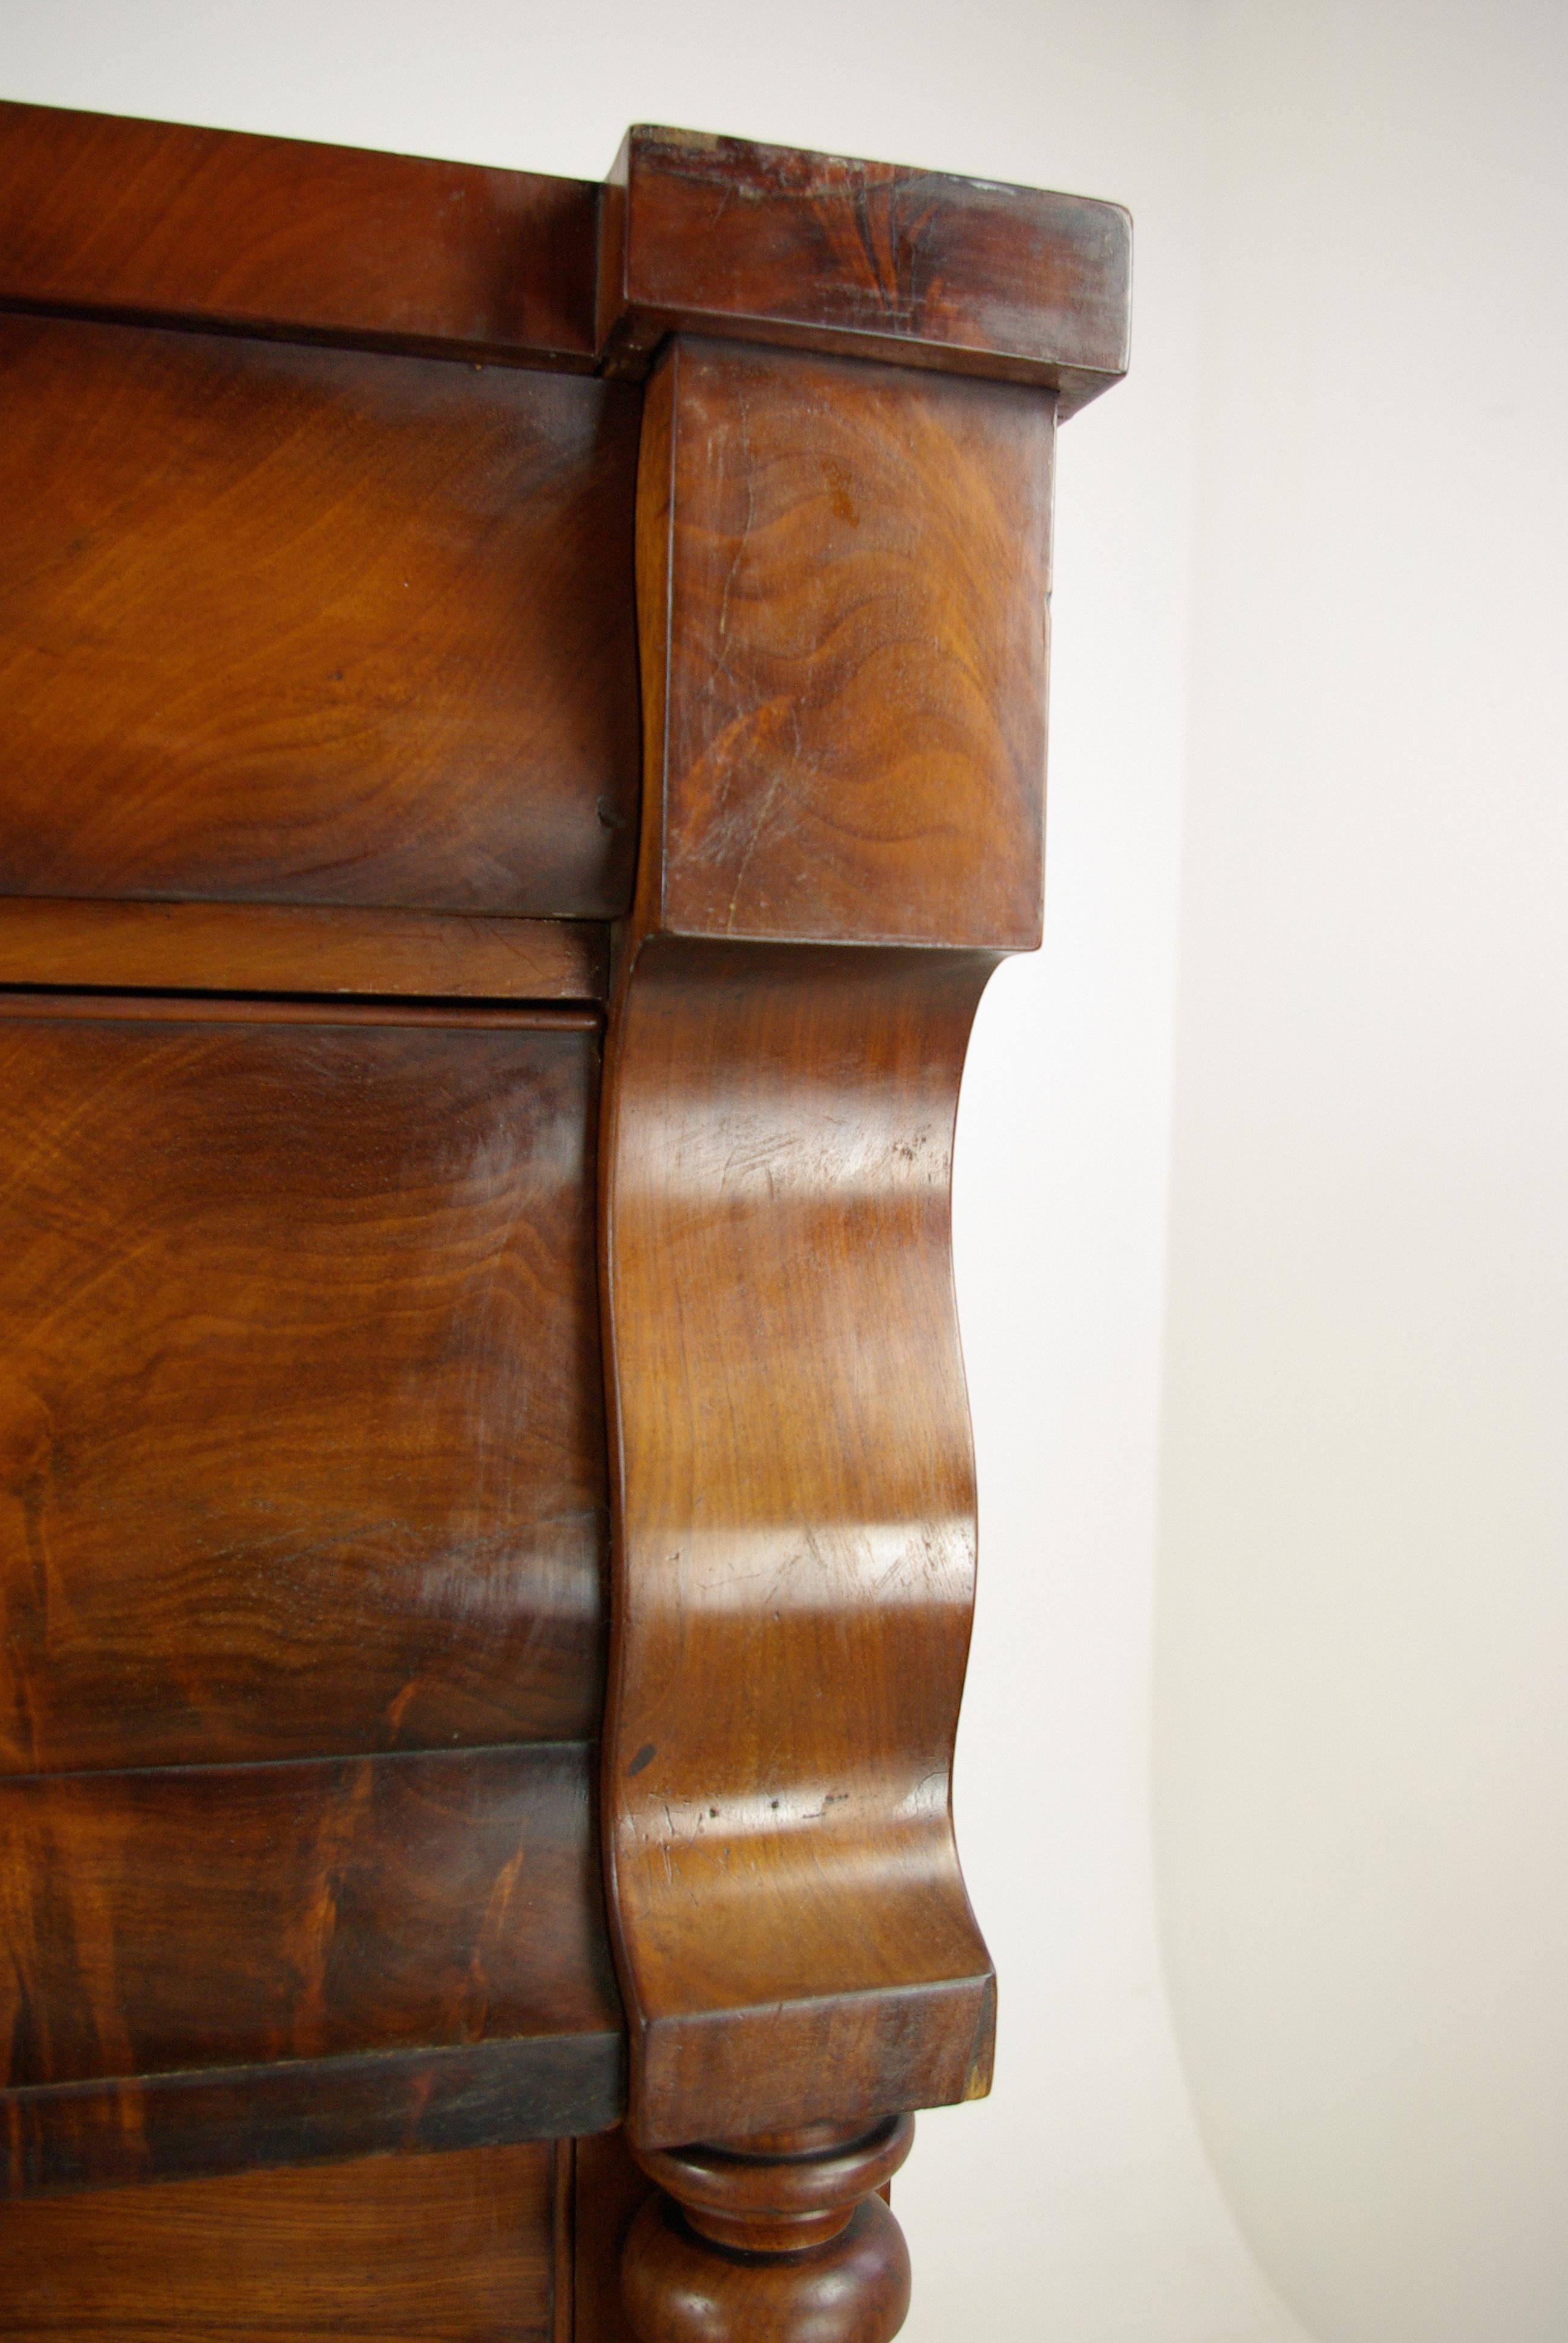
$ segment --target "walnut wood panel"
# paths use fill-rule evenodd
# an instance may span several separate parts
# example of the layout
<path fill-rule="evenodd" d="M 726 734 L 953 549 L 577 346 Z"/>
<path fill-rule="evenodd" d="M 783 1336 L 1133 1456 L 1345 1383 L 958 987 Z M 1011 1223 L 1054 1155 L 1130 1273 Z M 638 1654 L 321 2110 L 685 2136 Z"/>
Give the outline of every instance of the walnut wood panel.
<path fill-rule="evenodd" d="M 266 993 L 469 997 L 494 1000 L 601 1000 L 608 990 L 608 931 L 603 925 L 567 920 L 230 904 L 163 903 L 0 897 L 0 984 Z"/>
<path fill-rule="evenodd" d="M 0 106 L 0 301 L 190 321 L 253 333 L 329 339 L 585 370 L 593 367 L 597 186 L 572 180 L 262 136 L 9 103 Z"/>
<path fill-rule="evenodd" d="M 606 1518 L 591 1189 L 598 1046 L 591 1012 L 286 1006 L 10 996 L 0 1003 L 0 1771 L 33 1771 L 570 1736 L 597 1731 L 601 1672 L 601 1574 Z"/>
<path fill-rule="evenodd" d="M 638 775 L 630 539 L 637 394 L 572 377 L 56 318 L 0 317 L 6 430 L 0 439 L 0 751 L 7 780 L 0 817 L 0 893 L 297 901 L 600 919 L 624 909 L 630 883 Z"/>
<path fill-rule="evenodd" d="M 648 863 L 651 921 L 674 933 L 1030 948 L 1039 941 L 1053 397 L 1000 384 L 910 377 L 850 360 L 681 340 L 653 387 L 642 485 L 645 572 L 668 607 L 657 623 L 668 664 L 660 708 L 663 852 Z"/>
<path fill-rule="evenodd" d="M 324 2343 L 336 2337 L 386 2343 L 553 2343 L 552 2150 L 527 2144 L 445 2156 L 372 2159 L 310 2172 L 268 2172 L 0 2206 L 0 2336 L 8 2343 Z"/>
<path fill-rule="evenodd" d="M 685 131 L 640 126 L 629 132 L 606 191 L 599 297 L 600 336 L 614 363 L 634 372 L 671 329 L 720 333 L 750 341 L 792 343 L 961 373 L 1034 382 L 1060 390 L 1066 414 L 1118 380 L 1127 367 L 1131 220 L 1119 205 Z"/>
<path fill-rule="evenodd" d="M 603 1937 L 587 1744 L 555 1744 L 492 1751 L 7 1780 L 0 1784 L 0 1882 L 8 1962 L 0 1987 L 0 2083 L 14 2088 L 508 2040 L 519 2036 L 612 2033 L 618 2015 Z"/>

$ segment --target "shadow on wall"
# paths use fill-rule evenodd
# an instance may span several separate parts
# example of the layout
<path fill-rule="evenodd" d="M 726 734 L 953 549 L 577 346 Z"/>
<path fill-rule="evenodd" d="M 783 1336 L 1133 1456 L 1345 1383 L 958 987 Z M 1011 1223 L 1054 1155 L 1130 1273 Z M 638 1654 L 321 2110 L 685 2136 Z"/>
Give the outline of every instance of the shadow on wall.
<path fill-rule="evenodd" d="M 1568 2332 L 1568 1505 L 1563 1417 L 1568 1383 L 1568 979 L 1560 879 L 1567 860 L 1568 477 L 1559 416 L 1568 357 L 1568 17 L 1553 6 L 1247 6 L 1226 0 L 1207 14 L 1211 103 L 1206 445 L 1181 955 L 1157 1679 L 1156 1786 L 1163 1927 L 1178 2024 L 1203 2129 L 1222 2180 L 1268 2271 L 1323 2343 L 1556 2343 Z"/>

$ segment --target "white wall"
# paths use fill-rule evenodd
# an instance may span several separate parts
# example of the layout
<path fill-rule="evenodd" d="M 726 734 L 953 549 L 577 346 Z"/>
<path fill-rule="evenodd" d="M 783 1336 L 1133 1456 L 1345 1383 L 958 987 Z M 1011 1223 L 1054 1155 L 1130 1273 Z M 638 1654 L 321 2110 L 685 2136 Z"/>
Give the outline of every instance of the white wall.
<path fill-rule="evenodd" d="M 1556 9 L 1082 0 L 0 0 L 0 89 L 22 96 L 597 176 L 632 118 L 671 121 L 1105 195 L 1131 203 L 1139 227 L 1134 375 L 1068 427 L 1061 454 L 1046 950 L 999 977 L 981 1015 L 960 1125 L 958 1263 L 981 1469 L 982 1589 L 958 1788 L 968 1874 L 1003 1976 L 1000 2082 L 988 2105 L 929 2117 L 897 2200 L 918 2264 L 913 2343 L 1300 2343 L 1303 2333 L 1250 2258 L 1201 2150 L 1165 2007 L 1151 1877 L 1149 1707 L 1183 758 L 1191 708 L 1156 1755 L 1166 1938 L 1189 2069 L 1209 2140 L 1257 2247 L 1322 2343 L 1559 2343 L 1568 2326 L 1546 2222 L 1563 2192 L 1562 2033 L 1547 1988 L 1562 1959 L 1562 1767 L 1553 1693 L 1550 1372 L 1561 1369 L 1563 1245 L 1549 1212 L 1563 1139 L 1553 887 L 1564 822 L 1551 596 L 1561 596 L 1563 460 L 1544 427 L 1563 352 L 1541 220 L 1563 218 L 1545 134 L 1563 87 Z"/>
<path fill-rule="evenodd" d="M 1173 1993 L 1204 2128 L 1224 2179 L 1269 2267 L 1324 2343 L 1563 2343 L 1568 2329 L 1568 8 L 1545 5 L 1220 0 L 1205 12 L 1211 138 L 1191 748 L 1186 809 L 1157 1696 L 1159 1866 Z"/>

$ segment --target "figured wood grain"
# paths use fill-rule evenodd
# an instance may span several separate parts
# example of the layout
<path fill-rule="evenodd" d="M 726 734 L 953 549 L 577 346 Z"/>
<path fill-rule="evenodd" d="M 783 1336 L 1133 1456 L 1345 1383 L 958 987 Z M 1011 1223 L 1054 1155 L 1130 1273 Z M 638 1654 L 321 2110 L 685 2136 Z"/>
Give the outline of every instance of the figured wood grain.
<path fill-rule="evenodd" d="M 637 395 L 571 377 L 97 323 L 0 317 L 0 502 L 8 516 L 0 548 L 0 893 L 307 902 L 599 919 L 624 910 L 630 890 L 638 756 L 631 553 Z"/>
<path fill-rule="evenodd" d="M 608 930 L 585 921 L 232 904 L 159 903 L 0 896 L 0 985 L 268 993 L 436 996 L 528 1001 L 604 999 L 608 984 Z"/>
<path fill-rule="evenodd" d="M 618 2012 L 602 1930 L 588 1745 L 563 1743 L 507 1749 L 89 1775 L 21 1777 L 0 1782 L 0 1891 L 8 1961 L 0 1983 L 0 2086 L 15 2088 L 508 2041 L 519 2036 L 614 2033 Z"/>
<path fill-rule="evenodd" d="M 536 2139 L 556 2141 L 593 2134 L 618 2123 L 624 2105 L 624 2047 L 618 2026 L 598 2026 L 565 2033 L 536 2033 L 465 2044 L 358 2053 L 0 2092 L 0 2196 L 102 2187 L 376 2155 L 410 2155 Z"/>
<path fill-rule="evenodd" d="M 594 363 L 594 263 L 598 188 L 585 182 L 265 136 L 17 104 L 0 105 L 0 302 L 109 312 L 246 331 L 588 371 Z"/>
<path fill-rule="evenodd" d="M 606 190 L 600 246 L 599 337 L 610 364 L 636 373 L 669 331 L 720 333 L 743 341 L 785 343 L 952 372 L 1035 383 L 1060 391 L 1064 416 L 1120 379 L 1127 366 L 1131 222 L 1121 206 L 990 182 L 684 131 L 638 126 L 628 133 Z"/>
<path fill-rule="evenodd" d="M 268 2172 L 0 2206 L 0 2336 L 8 2343 L 98 2338 L 106 2343 L 322 2343 L 335 2336 L 374 2343 L 552 2343 L 552 2151 L 528 2145 L 447 2155 L 372 2159 L 305 2172 Z"/>
<path fill-rule="evenodd" d="M 615 1033 L 605 1145 L 607 1287 L 619 1509 L 604 1790 L 614 1918 L 632 2030 L 632 2138 L 649 2147 L 964 2098 L 987 2087 L 994 1996 L 990 1964 L 962 1888 L 950 1823 L 948 1777 L 968 1643 L 974 1570 L 973 1471 L 948 1252 L 948 1188 L 955 1094 L 971 1016 L 992 960 L 986 955 L 656 940 L 644 942 Z"/>
<path fill-rule="evenodd" d="M 638 573 L 646 765 L 638 897 L 612 992 L 601 1158 L 601 1273 L 614 1502 L 612 1630 L 602 1776 L 609 1910 L 629 2028 L 628 2136 L 638 2151 L 878 2118 L 984 2091 L 990 2069 L 995 1987 L 953 1846 L 949 1777 L 974 1590 L 974 1473 L 952 1291 L 948 1203 L 953 1115 L 970 1020 L 996 957 L 1038 933 L 1051 392 L 1025 386 L 958 383 L 791 351 L 759 352 L 678 337 L 648 387 L 638 494 Z M 984 486 L 970 527 L 953 478 Z"/>
<path fill-rule="evenodd" d="M 1031 949 L 1040 940 L 1053 397 L 1004 385 L 909 376 L 849 360 L 679 339 L 651 387 L 640 490 L 643 578 L 658 602 L 644 656 L 665 661 L 648 751 L 663 819 L 660 848 L 644 857 L 644 919 L 677 934 Z"/>
<path fill-rule="evenodd" d="M 0 1004 L 0 1773 L 310 1754 L 591 1735 L 599 1705 L 606 1503 L 591 1188 L 598 1058 L 596 1021 L 582 1012 L 11 997 Z"/>

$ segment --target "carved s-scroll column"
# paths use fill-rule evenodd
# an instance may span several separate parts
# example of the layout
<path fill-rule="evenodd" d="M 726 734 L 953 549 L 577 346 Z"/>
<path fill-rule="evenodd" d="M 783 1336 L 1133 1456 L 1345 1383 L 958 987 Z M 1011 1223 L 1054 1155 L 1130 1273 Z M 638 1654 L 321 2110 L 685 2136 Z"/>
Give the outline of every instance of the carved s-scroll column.
<path fill-rule="evenodd" d="M 995 1985 L 956 1860 L 948 1786 L 974 1589 L 974 1479 L 948 1242 L 952 1119 L 971 1016 L 997 956 L 1039 942 L 1052 392 L 803 353 L 676 337 L 648 389 L 639 484 L 638 565 L 647 750 L 640 874 L 612 1013 L 603 1140 L 603 1282 L 618 1516 L 603 1802 L 610 1906 L 631 2035 L 630 2138 L 687 2214 L 649 2216 L 631 2247 L 628 2294 L 648 2336 L 811 2333 L 805 2292 L 835 2256 L 871 2258 L 839 2287 L 844 2343 L 879 2343 L 903 2318 L 896 2230 L 878 2205 L 875 2143 L 901 2111 L 982 2094 L 990 2080 Z M 745 2174 L 761 2218 L 749 2247 L 782 2268 L 764 2325 L 680 2324 L 673 2266 L 736 2243 L 711 2217 L 712 2172 Z M 815 2225 L 790 2213 L 831 2167 Z"/>

